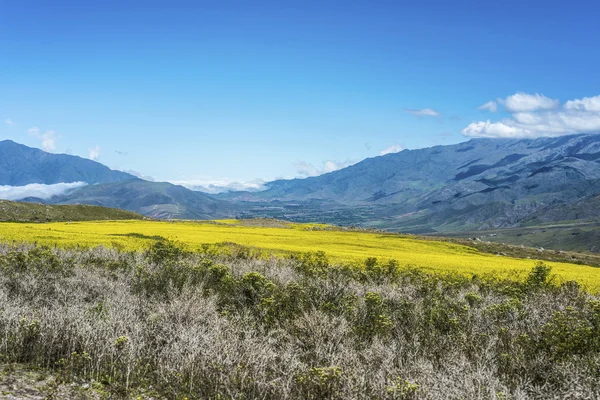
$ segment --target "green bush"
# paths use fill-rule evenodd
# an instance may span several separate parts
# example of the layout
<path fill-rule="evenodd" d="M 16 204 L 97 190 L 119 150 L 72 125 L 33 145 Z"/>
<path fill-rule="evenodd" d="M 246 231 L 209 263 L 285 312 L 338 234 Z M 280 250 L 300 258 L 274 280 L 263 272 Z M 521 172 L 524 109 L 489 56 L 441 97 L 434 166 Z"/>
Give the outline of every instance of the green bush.
<path fill-rule="evenodd" d="M 583 312 L 572 307 L 567 307 L 562 311 L 555 312 L 550 321 L 543 326 L 540 337 L 541 346 L 555 359 L 563 359 L 575 355 L 585 354 L 589 352 L 596 353 L 600 350 L 598 346 L 598 332 L 587 318 Z"/>
<path fill-rule="evenodd" d="M 526 278 L 525 283 L 526 287 L 531 290 L 538 290 L 542 288 L 546 288 L 551 287 L 555 285 L 555 280 L 551 273 L 552 268 L 540 261 L 535 266 Z"/>
<path fill-rule="evenodd" d="M 340 397 L 339 389 L 340 387 L 340 382 L 343 372 L 340 367 L 334 366 L 328 367 L 312 367 L 306 372 L 298 374 L 295 378 L 297 388 L 301 394 L 301 398 L 308 399 L 331 399 Z"/>
<path fill-rule="evenodd" d="M 363 340 L 369 340 L 376 336 L 384 337 L 389 335 L 392 331 L 393 327 L 393 322 L 388 314 L 385 306 L 380 294 L 373 292 L 367 292 L 364 297 L 365 308 L 364 313 L 360 318 L 357 325 L 357 331 Z"/>
<path fill-rule="evenodd" d="M 182 259 L 186 254 L 182 244 L 172 239 L 161 238 L 161 239 L 155 241 L 149 248 L 146 255 L 149 261 L 155 264 L 161 264 L 166 262 L 173 263 Z"/>
<path fill-rule="evenodd" d="M 239 284 L 244 298 L 247 305 L 258 305 L 262 299 L 266 297 L 270 297 L 276 285 L 258 272 L 250 272 L 243 275 Z"/>
<path fill-rule="evenodd" d="M 319 276 L 325 276 L 328 272 L 330 265 L 329 259 L 324 251 L 316 251 L 314 252 L 309 252 L 301 254 L 298 258 L 299 262 L 297 266 L 297 270 L 305 275 L 310 277 Z"/>

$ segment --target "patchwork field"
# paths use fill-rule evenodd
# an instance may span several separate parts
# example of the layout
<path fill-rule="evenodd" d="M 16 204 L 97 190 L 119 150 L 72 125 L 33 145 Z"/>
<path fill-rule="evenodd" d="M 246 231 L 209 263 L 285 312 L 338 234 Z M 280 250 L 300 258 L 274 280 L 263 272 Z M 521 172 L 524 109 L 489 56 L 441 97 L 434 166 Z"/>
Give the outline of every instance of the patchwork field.
<path fill-rule="evenodd" d="M 374 257 L 383 262 L 394 259 L 402 266 L 410 266 L 433 272 L 451 272 L 469 275 L 476 274 L 480 275 L 493 274 L 499 277 L 521 275 L 531 270 L 535 263 L 534 259 L 520 259 L 483 253 L 472 247 L 453 243 L 421 240 L 410 236 L 382 234 L 371 232 L 332 230 L 323 225 L 313 224 L 295 224 L 279 222 L 262 223 L 249 221 L 226 220 L 211 222 L 108 221 L 35 224 L 37 223 L 1 223 L 0 228 L 0 241 L 35 242 L 46 245 L 56 245 L 62 247 L 94 247 L 100 245 L 117 247 L 129 250 L 137 250 L 145 248 L 160 237 L 176 239 L 192 250 L 200 249 L 202 244 L 231 242 L 260 249 L 267 254 L 281 255 L 294 252 L 325 251 L 331 261 L 362 264 L 367 257 Z M 562 262 L 547 262 L 560 280 L 575 280 L 594 293 L 600 291 L 600 268 Z"/>

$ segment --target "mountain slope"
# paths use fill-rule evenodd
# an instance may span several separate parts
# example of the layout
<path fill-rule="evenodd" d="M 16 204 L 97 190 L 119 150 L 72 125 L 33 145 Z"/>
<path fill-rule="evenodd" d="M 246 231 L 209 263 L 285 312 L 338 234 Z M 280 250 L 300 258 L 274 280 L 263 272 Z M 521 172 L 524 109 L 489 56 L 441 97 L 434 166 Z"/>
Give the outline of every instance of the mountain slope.
<path fill-rule="evenodd" d="M 91 184 L 122 181 L 135 178 L 134 176 L 120 171 L 113 170 L 97 162 L 79 157 L 65 154 L 52 154 L 8 140 L 0 141 L 0 185 L 21 186 L 34 183 L 47 184 L 78 182 L 84 182 Z"/>
<path fill-rule="evenodd" d="M 15 202 L 3 200 L 0 200 L 0 221 L 31 222 L 81 221 L 100 220 L 120 220 L 143 219 L 142 215 L 136 213 L 110 208 L 85 205 L 52 205 L 32 203 Z"/>
<path fill-rule="evenodd" d="M 87 186 L 75 190 L 67 195 L 53 198 L 51 202 L 59 204 L 89 204 L 123 209 L 137 212 L 155 218 L 166 219 L 170 218 L 189 219 L 215 219 L 235 216 L 237 207 L 227 202 L 215 199 L 200 192 L 195 192 L 183 187 L 163 182 L 150 182 L 138 179 Z"/>

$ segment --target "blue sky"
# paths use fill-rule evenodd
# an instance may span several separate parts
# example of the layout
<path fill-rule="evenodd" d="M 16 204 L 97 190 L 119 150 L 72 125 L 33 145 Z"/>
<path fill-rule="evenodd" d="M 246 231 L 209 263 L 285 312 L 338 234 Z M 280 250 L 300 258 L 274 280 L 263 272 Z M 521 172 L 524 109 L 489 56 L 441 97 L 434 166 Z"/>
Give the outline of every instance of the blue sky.
<path fill-rule="evenodd" d="M 600 8 L 595 2 L 367 1 L 51 1 L 0 1 L 0 138 L 50 150 L 91 157 L 114 168 L 136 171 L 159 180 L 194 182 L 240 182 L 317 174 L 387 151 L 461 142 L 470 137 L 529 137 L 600 131 L 600 86 L 597 18 Z"/>

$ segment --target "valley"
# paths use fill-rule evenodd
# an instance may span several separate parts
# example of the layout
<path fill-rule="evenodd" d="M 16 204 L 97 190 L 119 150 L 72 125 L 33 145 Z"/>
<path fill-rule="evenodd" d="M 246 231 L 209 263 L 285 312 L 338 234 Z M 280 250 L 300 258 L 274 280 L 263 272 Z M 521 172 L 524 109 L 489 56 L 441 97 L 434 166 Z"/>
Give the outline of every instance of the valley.
<path fill-rule="evenodd" d="M 161 219 L 273 218 L 297 222 L 315 222 L 425 235 L 471 237 L 485 236 L 487 240 L 564 250 L 598 252 L 598 226 L 600 219 L 600 135 L 573 135 L 553 138 L 501 140 L 475 139 L 454 145 L 408 150 L 367 159 L 345 168 L 315 177 L 268 182 L 262 191 L 222 193 L 211 195 L 168 183 L 148 181 L 109 169 L 101 164 L 74 156 L 50 154 L 8 141 L 0 142 L 0 170 L 29 172 L 0 175 L 0 184 L 55 184 L 82 181 L 83 186 L 44 199 L 28 197 L 25 201 L 52 204 L 88 204 L 122 209 Z"/>

